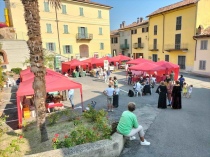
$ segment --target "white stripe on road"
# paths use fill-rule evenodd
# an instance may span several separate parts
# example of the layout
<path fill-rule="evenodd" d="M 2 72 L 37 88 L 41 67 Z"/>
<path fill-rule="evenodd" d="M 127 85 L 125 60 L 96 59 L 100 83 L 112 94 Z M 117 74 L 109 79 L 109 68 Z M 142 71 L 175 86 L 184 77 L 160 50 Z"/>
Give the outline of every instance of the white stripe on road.
<path fill-rule="evenodd" d="M 120 89 L 122 91 L 126 93 L 129 93 L 127 91 Z"/>

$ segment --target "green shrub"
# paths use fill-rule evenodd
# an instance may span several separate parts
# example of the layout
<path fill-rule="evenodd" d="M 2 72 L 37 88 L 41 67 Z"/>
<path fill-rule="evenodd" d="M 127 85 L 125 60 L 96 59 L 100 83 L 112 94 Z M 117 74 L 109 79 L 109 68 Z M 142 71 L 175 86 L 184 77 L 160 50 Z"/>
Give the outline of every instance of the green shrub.
<path fill-rule="evenodd" d="M 13 68 L 10 70 L 16 74 L 20 74 L 20 71 L 23 69 L 19 68 Z"/>

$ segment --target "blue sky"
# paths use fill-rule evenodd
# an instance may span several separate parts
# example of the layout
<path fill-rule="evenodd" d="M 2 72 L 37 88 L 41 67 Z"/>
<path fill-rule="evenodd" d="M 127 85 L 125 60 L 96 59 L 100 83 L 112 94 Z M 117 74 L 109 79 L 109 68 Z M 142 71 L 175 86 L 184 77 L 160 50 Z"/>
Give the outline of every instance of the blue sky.
<path fill-rule="evenodd" d="M 123 20 L 124 22 L 125 20 L 126 25 L 130 24 L 135 21 L 136 21 L 138 17 L 142 17 L 145 19 L 147 15 L 161 7 L 175 3 L 180 1 L 182 0 L 90 0 L 92 1 L 104 4 L 109 5 L 113 7 L 110 12 L 110 20 L 111 30 L 118 29 Z M 2 0 L 0 0 L 0 21 L 3 21 L 4 23 L 4 1 Z"/>

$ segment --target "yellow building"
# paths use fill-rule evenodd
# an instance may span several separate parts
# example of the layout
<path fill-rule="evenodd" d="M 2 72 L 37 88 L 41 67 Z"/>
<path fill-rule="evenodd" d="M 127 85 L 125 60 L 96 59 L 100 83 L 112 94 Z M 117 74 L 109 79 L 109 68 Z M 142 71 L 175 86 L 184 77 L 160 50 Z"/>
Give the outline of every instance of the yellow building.
<path fill-rule="evenodd" d="M 183 0 L 183 1 L 161 8 L 148 15 L 149 19 L 149 54 L 148 58 L 154 61 L 163 60 L 169 61 L 180 65 L 180 69 L 183 69 L 187 71 L 191 71 L 193 70 L 195 55 L 195 45 L 196 43 L 193 37 L 197 32 L 197 28 L 201 25 L 206 28 L 210 23 L 209 16 L 210 18 L 210 10 L 209 12 L 210 1 L 206 0 Z"/>
<path fill-rule="evenodd" d="M 110 46 L 110 25 L 109 12 L 112 7 L 105 5 L 93 2 L 89 0 L 61 0 L 62 6 L 60 10 L 56 10 L 49 5 L 48 1 L 39 0 L 40 19 L 42 42 L 43 40 L 43 47 L 49 50 L 70 58 L 94 57 L 101 57 L 107 54 L 111 53 Z M 16 31 L 16 35 L 17 39 L 22 39 L 27 40 L 27 29 L 25 24 L 23 7 L 21 1 L 17 0 L 7 0 L 5 2 L 8 13 L 10 26 L 14 27 Z"/>

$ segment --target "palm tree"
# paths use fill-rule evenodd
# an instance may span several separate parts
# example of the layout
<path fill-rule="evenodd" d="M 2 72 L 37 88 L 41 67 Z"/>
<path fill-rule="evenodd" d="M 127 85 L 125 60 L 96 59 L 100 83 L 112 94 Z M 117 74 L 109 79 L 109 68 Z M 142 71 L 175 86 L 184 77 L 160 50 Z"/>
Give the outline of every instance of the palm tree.
<path fill-rule="evenodd" d="M 37 117 L 37 124 L 39 128 L 41 135 L 41 142 L 47 141 L 48 140 L 48 136 L 46 126 L 46 112 L 45 103 L 46 91 L 45 76 L 46 70 L 45 72 L 44 61 L 42 43 L 40 27 L 40 22 L 39 9 L 38 0 L 22 0 L 22 3 L 24 7 L 24 15 L 28 32 L 27 34 L 29 38 L 27 42 L 30 52 L 30 58 L 31 70 L 34 74 L 34 80 L 33 84 L 34 94 L 34 102 L 36 107 Z M 51 5 L 57 9 L 61 8 L 60 4 L 60 0 L 48 0 Z"/>

